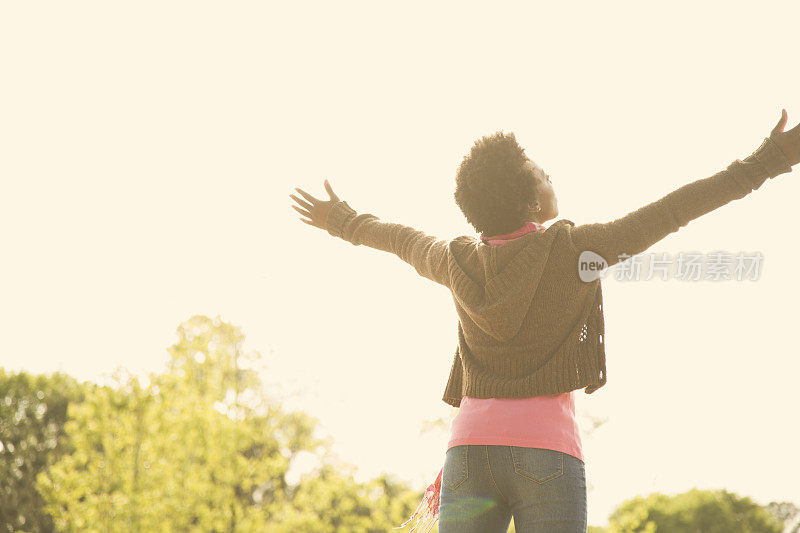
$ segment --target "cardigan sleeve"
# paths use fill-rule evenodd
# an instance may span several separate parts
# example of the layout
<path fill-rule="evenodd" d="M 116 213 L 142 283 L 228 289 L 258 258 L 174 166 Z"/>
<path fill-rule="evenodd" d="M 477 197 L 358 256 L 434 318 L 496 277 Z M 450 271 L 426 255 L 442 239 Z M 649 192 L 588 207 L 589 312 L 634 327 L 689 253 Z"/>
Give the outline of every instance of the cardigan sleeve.
<path fill-rule="evenodd" d="M 327 222 L 327 230 L 330 235 L 342 238 L 354 245 L 362 245 L 392 253 L 415 268 L 420 275 L 450 288 L 448 265 L 448 240 L 442 240 L 411 227 L 400 224 L 381 221 L 377 216 L 367 213 L 359 214 L 344 201 L 340 201 L 332 205 Z"/>
<path fill-rule="evenodd" d="M 590 250 L 602 256 L 610 266 L 620 262 L 622 253 L 631 257 L 644 251 L 661 239 L 687 225 L 690 221 L 734 200 L 742 198 L 762 185 L 767 179 L 792 170 L 789 162 L 781 150 L 770 138 L 766 138 L 760 147 L 744 160 L 737 159 L 724 170 L 706 178 L 700 179 L 683 186 L 661 198 L 621 218 L 605 223 L 594 223 L 567 227 L 574 250 L 579 253 Z"/>

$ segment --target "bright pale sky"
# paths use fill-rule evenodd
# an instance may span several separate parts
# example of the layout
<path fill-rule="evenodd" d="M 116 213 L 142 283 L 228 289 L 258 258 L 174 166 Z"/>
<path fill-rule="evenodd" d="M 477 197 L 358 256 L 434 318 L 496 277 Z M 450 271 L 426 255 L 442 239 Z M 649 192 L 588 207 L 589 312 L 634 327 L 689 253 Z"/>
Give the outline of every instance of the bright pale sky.
<path fill-rule="evenodd" d="M 563 217 L 580 224 L 616 219 L 696 179 L 707 177 L 755 151 L 787 108 L 790 128 L 800 120 L 797 3 L 674 2 L 657 6 L 640 2 L 454 3 L 404 2 L 159 2 L 4 3 L 0 9 L 0 250 L 0 338 L 3 367 L 34 372 L 66 371 L 81 379 L 100 380 L 120 364 L 136 372 L 162 370 L 178 324 L 194 314 L 218 316 L 243 328 L 249 349 L 262 352 L 270 369 L 265 379 L 290 408 L 305 409 L 319 419 L 342 459 L 358 466 L 360 479 L 391 471 L 423 490 L 443 464 L 447 431 L 420 432 L 424 421 L 453 414 L 441 398 L 456 345 L 457 319 L 449 293 L 391 254 L 349 244 L 301 222 L 288 196 L 296 186 L 324 199 L 323 179 L 353 208 L 445 238 L 474 233 L 453 201 L 455 170 L 475 140 L 499 130 L 514 132 L 529 156 L 550 174 Z M 590 429 L 590 417 L 609 420 L 591 435 L 584 434 L 591 525 L 603 525 L 616 504 L 640 494 L 726 488 L 764 504 L 772 500 L 800 502 L 798 428 L 797 266 L 800 262 L 793 219 L 800 190 L 797 170 L 768 181 L 758 191 L 707 214 L 653 246 L 649 252 L 760 252 L 764 257 L 756 281 L 604 280 L 608 384 L 592 395 L 576 394 L 580 427 Z"/>

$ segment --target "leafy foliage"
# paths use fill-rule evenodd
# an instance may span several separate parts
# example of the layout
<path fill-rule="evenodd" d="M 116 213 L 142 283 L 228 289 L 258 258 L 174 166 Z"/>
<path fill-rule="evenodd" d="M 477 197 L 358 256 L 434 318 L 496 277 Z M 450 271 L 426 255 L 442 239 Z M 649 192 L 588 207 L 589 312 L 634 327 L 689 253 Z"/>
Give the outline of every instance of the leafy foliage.
<path fill-rule="evenodd" d="M 36 489 L 35 480 L 38 474 L 46 470 L 70 446 L 64 428 L 69 403 L 82 401 L 82 391 L 76 380 L 62 373 L 35 376 L 25 373 L 9 374 L 0 368 L 0 531 L 16 531 L 21 530 L 47 532 L 55 530 L 53 521 L 44 509 L 44 501 Z"/>
<path fill-rule="evenodd" d="M 724 490 L 713 491 L 694 489 L 671 497 L 657 492 L 644 498 L 639 497 L 628 500 L 619 506 L 609 518 L 609 525 L 605 533 L 639 532 L 650 533 L 667 531 L 671 533 L 781 533 L 782 525 L 764 508 L 753 502 L 750 498 L 738 496 Z"/>
<path fill-rule="evenodd" d="M 33 377 L 23 373 L 2 379 L 3 474 L 0 492 L 19 495 L 3 509 L 2 524 L 6 531 L 244 531 L 287 532 L 291 531 L 350 532 L 387 531 L 406 519 L 423 495 L 384 477 L 357 484 L 347 472 L 349 465 L 338 464 L 330 452 L 330 442 L 314 437 L 315 419 L 302 412 L 285 412 L 268 400 L 258 371 L 259 353 L 242 353 L 244 337 L 233 325 L 198 315 L 179 326 L 177 343 L 168 348 L 170 359 L 166 372 L 139 378 L 122 369 L 114 372 L 112 385 L 80 384 L 65 377 L 53 378 Z M 323 454 L 320 468 L 291 483 L 287 475 L 298 453 Z M 45 442 L 33 455 L 25 440 Z M 21 464 L 34 466 L 18 469 L 20 449 L 29 454 Z M 20 519 L 10 514 L 29 508 Z M 58 423 L 48 425 L 47 413 Z M 63 441 L 56 453 L 52 443 Z"/>

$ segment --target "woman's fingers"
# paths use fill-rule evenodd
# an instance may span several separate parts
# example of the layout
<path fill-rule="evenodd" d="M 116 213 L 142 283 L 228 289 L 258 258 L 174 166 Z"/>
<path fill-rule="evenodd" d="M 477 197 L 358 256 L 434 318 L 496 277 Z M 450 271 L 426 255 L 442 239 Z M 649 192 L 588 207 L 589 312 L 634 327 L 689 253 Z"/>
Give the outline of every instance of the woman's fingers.
<path fill-rule="evenodd" d="M 299 207 L 292 205 L 293 208 L 301 214 L 313 220 L 313 216 L 308 212 L 299 208 Z"/>
<path fill-rule="evenodd" d="M 301 199 L 291 194 L 289 196 L 295 200 L 299 204 L 305 208 L 310 211 L 313 210 L 313 206 L 309 204 Z"/>
<path fill-rule="evenodd" d="M 332 205 L 340 201 L 327 180 L 324 180 L 325 189 L 330 197 L 329 201 L 320 200 L 302 190 L 298 186 L 294 189 L 305 198 L 308 202 L 304 201 L 292 194 L 288 195 L 302 207 L 292 205 L 293 208 L 307 219 L 300 218 L 303 222 L 321 229 L 326 229 L 325 222 Z"/>
<path fill-rule="evenodd" d="M 787 121 L 787 114 L 785 109 L 782 109 L 782 114 L 781 118 L 778 123 L 773 129 L 771 133 L 772 136 L 776 136 L 783 132 L 783 130 Z"/>
<path fill-rule="evenodd" d="M 327 179 L 324 182 L 325 188 L 329 195 L 332 201 L 334 201 L 338 202 L 339 200 L 338 196 L 333 192 L 332 188 Z"/>
<path fill-rule="evenodd" d="M 308 220 L 301 218 L 300 219 L 301 221 L 313 226 L 318 227 L 320 227 L 319 226 Z"/>
<path fill-rule="evenodd" d="M 307 193 L 301 189 L 296 187 L 295 190 L 296 190 L 301 194 L 308 200 L 314 204 L 318 202 L 320 202 L 320 200 L 319 200 Z"/>

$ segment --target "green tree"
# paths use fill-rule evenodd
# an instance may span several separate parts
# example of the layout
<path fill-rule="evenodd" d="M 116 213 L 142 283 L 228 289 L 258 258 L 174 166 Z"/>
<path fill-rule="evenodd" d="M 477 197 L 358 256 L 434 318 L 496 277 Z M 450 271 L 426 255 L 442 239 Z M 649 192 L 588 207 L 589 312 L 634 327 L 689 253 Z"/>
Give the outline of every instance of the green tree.
<path fill-rule="evenodd" d="M 137 530 L 149 524 L 142 516 L 149 507 L 145 497 L 162 480 L 149 474 L 155 471 L 148 460 L 145 434 L 148 430 L 146 424 L 152 423 L 150 405 L 153 400 L 139 384 L 137 379 L 126 379 L 120 371 L 115 377 L 120 382 L 118 387 L 86 384 L 84 402 L 69 406 L 69 418 L 65 426 L 73 446 L 72 453 L 64 454 L 48 471 L 40 473 L 37 480 L 39 491 L 47 502 L 46 509 L 54 519 L 57 529 L 61 531 L 94 531 Z"/>
<path fill-rule="evenodd" d="M 384 531 L 402 522 L 413 510 L 423 494 L 383 479 L 360 485 L 341 473 L 348 467 L 334 463 L 329 452 L 330 443 L 314 437 L 315 419 L 302 412 L 286 413 L 268 401 L 258 373 L 259 353 L 242 353 L 244 337 L 238 329 L 219 320 L 196 315 L 178 328 L 178 341 L 168 349 L 171 356 L 166 373 L 141 379 L 119 370 L 112 386 L 87 386 L 85 401 L 70 408 L 66 429 L 73 439 L 75 449 L 39 477 L 39 489 L 59 529 L 65 531 L 348 531 Z M 322 467 L 291 486 L 286 475 L 297 453 L 325 451 Z"/>
<path fill-rule="evenodd" d="M 753 502 L 750 498 L 742 497 L 724 490 L 713 491 L 694 489 L 687 492 L 673 496 L 655 493 L 645 497 L 637 497 L 624 502 L 609 516 L 609 525 L 606 529 L 606 533 L 638 532 L 703 533 L 781 533 L 782 525 L 764 508 Z"/>
<path fill-rule="evenodd" d="M 68 407 L 71 403 L 80 402 L 83 396 L 81 385 L 68 375 L 61 373 L 46 375 L 32 375 L 25 372 L 10 374 L 0 368 L 0 531 L 26 531 L 49 532 L 54 530 L 53 521 L 44 508 L 44 502 L 36 487 L 36 476 L 48 468 L 70 445 L 64 430 Z"/>

